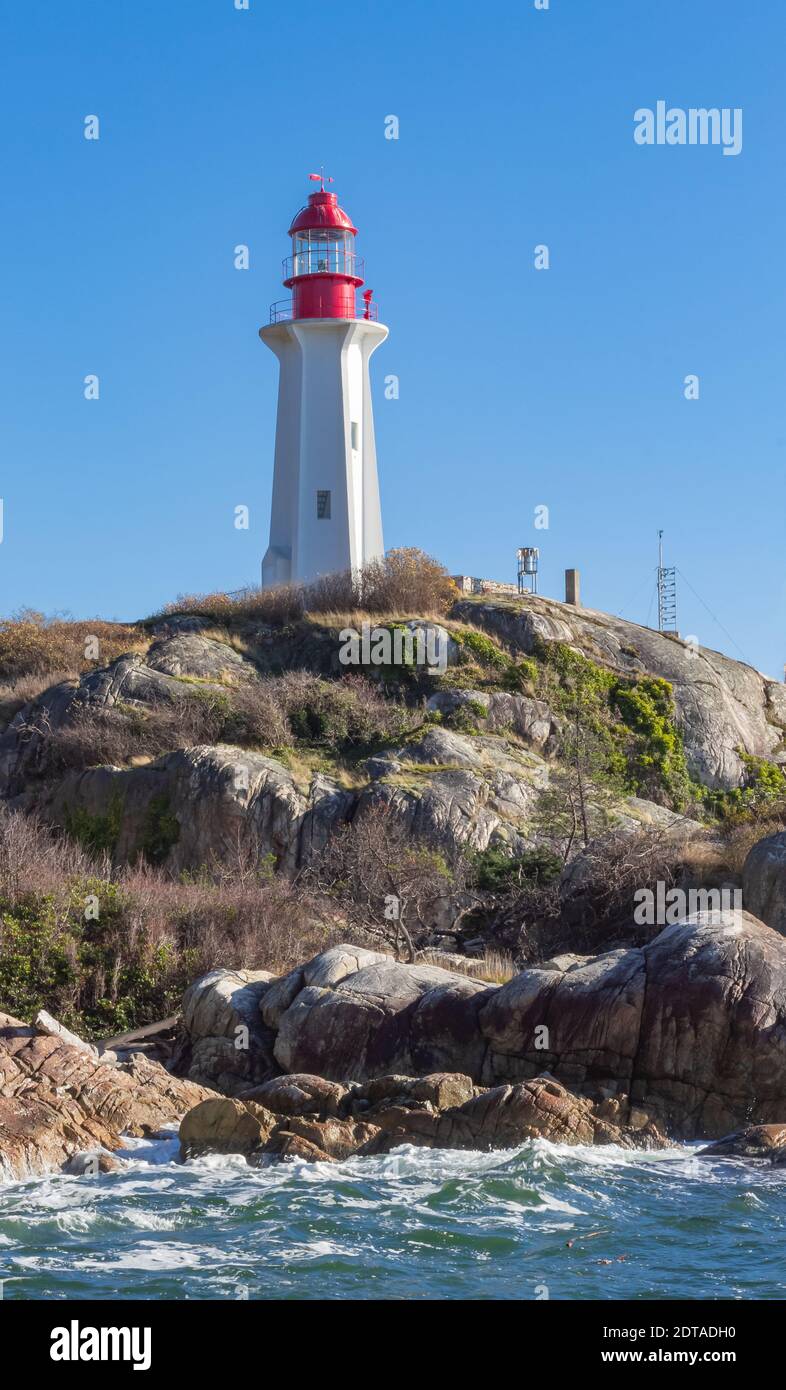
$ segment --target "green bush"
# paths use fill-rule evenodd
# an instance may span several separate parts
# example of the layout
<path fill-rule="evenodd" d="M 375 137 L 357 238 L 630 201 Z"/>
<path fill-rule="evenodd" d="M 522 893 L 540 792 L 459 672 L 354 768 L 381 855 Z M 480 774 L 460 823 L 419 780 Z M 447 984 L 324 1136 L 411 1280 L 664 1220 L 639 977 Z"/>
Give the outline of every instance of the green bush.
<path fill-rule="evenodd" d="M 105 852 L 114 855 L 122 824 L 124 807 L 123 800 L 119 793 L 115 793 L 111 796 L 106 812 L 93 814 L 82 808 L 65 807 L 64 818 L 65 828 L 79 843 L 85 850 L 92 854 Z"/>
<path fill-rule="evenodd" d="M 738 753 L 745 767 L 745 781 L 743 786 L 725 791 L 704 791 L 704 801 L 708 810 L 723 820 L 742 820 L 761 811 L 773 811 L 781 807 L 786 818 L 786 770 L 779 765 L 746 753 L 739 747 Z"/>
<path fill-rule="evenodd" d="M 703 795 L 701 788 L 690 779 L 681 733 L 676 724 L 673 688 L 667 680 L 650 677 L 620 677 L 564 644 L 540 642 L 535 649 L 542 664 L 540 692 L 568 722 L 577 720 L 590 734 L 600 752 L 601 775 L 624 791 L 655 798 L 665 797 L 678 810 Z"/>
<path fill-rule="evenodd" d="M 141 841 L 139 849 L 149 863 L 156 864 L 162 862 L 179 839 L 180 833 L 180 823 L 170 809 L 169 796 L 163 793 L 152 798 L 147 807 Z"/>
<path fill-rule="evenodd" d="M 463 661 L 473 661 L 483 666 L 492 668 L 499 671 L 507 670 L 513 666 L 512 658 L 505 652 L 487 635 L 475 629 L 452 630 L 451 635 L 462 650 Z"/>
<path fill-rule="evenodd" d="M 445 724 L 453 731 L 470 734 L 477 734 L 479 721 L 486 720 L 488 716 L 488 711 L 486 707 L 481 701 L 471 699 L 457 705 L 452 711 L 445 715 Z"/>
<path fill-rule="evenodd" d="M 128 927 L 133 902 L 117 885 L 98 879 L 81 879 L 68 886 L 65 902 L 55 894 L 31 893 L 21 899 L 0 898 L 0 1002 L 4 1010 L 25 1020 L 45 1006 L 67 1025 L 89 1037 L 99 1037 L 126 1030 L 174 1011 L 189 980 L 190 962 L 187 953 L 178 960 L 171 942 L 152 943 L 144 929 L 138 929 L 130 937 Z"/>
<path fill-rule="evenodd" d="M 561 858 L 547 848 L 538 848 L 526 851 L 520 856 L 511 856 L 504 848 L 490 847 L 475 856 L 473 863 L 473 882 L 477 888 L 496 893 L 502 893 L 523 885 L 543 886 L 559 878 L 563 865 Z"/>

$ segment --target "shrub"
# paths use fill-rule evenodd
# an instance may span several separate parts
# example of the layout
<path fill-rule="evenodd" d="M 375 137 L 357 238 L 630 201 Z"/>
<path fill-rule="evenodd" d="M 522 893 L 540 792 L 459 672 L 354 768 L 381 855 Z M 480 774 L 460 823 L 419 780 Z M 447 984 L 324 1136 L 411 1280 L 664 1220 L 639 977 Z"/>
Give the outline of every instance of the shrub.
<path fill-rule="evenodd" d="M 50 618 L 30 610 L 24 610 L 16 617 L 0 620 L 0 679 L 13 680 L 19 677 L 58 674 L 72 676 L 86 669 L 109 663 L 125 652 L 145 646 L 137 628 L 96 619 L 85 621 L 70 621 L 59 618 Z M 96 639 L 99 656 L 93 659 L 86 657 L 90 639 Z"/>
<path fill-rule="evenodd" d="M 270 684 L 290 731 L 291 739 L 337 751 L 349 751 L 360 748 L 368 748 L 403 737 L 412 727 L 412 717 L 404 706 L 384 699 L 370 683 L 361 676 L 351 675 L 338 682 L 324 680 L 304 671 L 287 673 L 271 679 Z"/>
<path fill-rule="evenodd" d="M 184 988 L 200 975 L 218 966 L 284 971 L 335 942 L 336 936 L 302 892 L 280 878 L 271 878 L 267 858 L 248 846 L 223 865 L 206 866 L 199 875 L 175 879 L 144 863 L 112 873 L 105 857 L 92 858 L 81 848 L 30 817 L 0 809 L 0 1010 L 28 1019 L 42 1006 L 85 1037 L 100 1038 L 160 1019 L 176 1011 Z M 157 833 L 166 833 L 167 807 L 160 805 L 155 818 Z M 86 912 L 86 903 L 98 904 L 97 916 Z"/>
<path fill-rule="evenodd" d="M 513 666 L 512 659 L 486 634 L 470 628 L 454 630 L 451 634 L 462 649 L 463 660 L 474 661 L 481 665 L 505 672 Z"/>
<path fill-rule="evenodd" d="M 483 890 L 495 893 L 507 892 L 526 884 L 535 886 L 546 885 L 557 880 L 562 872 L 563 864 L 560 857 L 547 848 L 537 848 L 529 850 L 518 856 L 513 856 L 500 847 L 490 847 L 475 856 L 472 867 L 474 885 Z"/>
<path fill-rule="evenodd" d="M 456 732 L 474 734 L 478 733 L 479 721 L 487 721 L 489 711 L 481 701 L 470 699 L 457 705 L 445 715 L 444 720 L 445 725 Z"/>
<path fill-rule="evenodd" d="M 369 941 L 381 941 L 412 963 L 418 946 L 424 944 L 434 920 L 460 885 L 461 863 L 449 867 L 442 855 L 413 838 L 412 834 L 384 805 L 377 805 L 350 823 L 336 827 L 322 853 L 305 873 L 305 878 L 331 910 Z"/>
<path fill-rule="evenodd" d="M 565 644 L 538 642 L 535 650 L 542 664 L 540 692 L 560 714 L 591 738 L 597 750 L 598 774 L 620 789 L 658 800 L 666 800 L 677 809 L 683 810 L 702 790 L 690 780 L 681 733 L 676 724 L 673 688 L 667 680 L 650 677 L 620 677 Z"/>
<path fill-rule="evenodd" d="M 31 710 L 27 733 L 40 735 L 45 741 L 37 771 L 50 773 L 101 765 L 123 766 L 134 760 L 154 759 L 172 750 L 206 744 L 227 743 L 276 752 L 299 742 L 337 752 L 351 752 L 403 737 L 412 727 L 414 716 L 402 705 L 386 699 L 365 678 L 354 674 L 339 681 L 323 679 L 301 670 L 256 679 L 224 689 L 183 683 L 182 693 L 170 700 L 148 705 L 91 706 L 75 703 L 65 722 L 53 731 L 48 725 L 45 710 Z"/>
<path fill-rule="evenodd" d="M 222 691 L 184 687 L 183 696 L 169 702 L 145 706 L 118 704 L 106 708 L 77 704 L 64 724 L 52 731 L 48 728 L 41 713 L 32 712 L 29 728 L 47 739 L 47 765 L 53 771 L 103 765 L 122 766 L 134 758 L 155 758 L 174 749 L 221 741 L 223 731 L 231 720 L 232 708 L 228 696 Z"/>
<path fill-rule="evenodd" d="M 444 567 L 417 548 L 391 550 L 383 559 L 373 561 L 358 571 L 343 571 L 321 577 L 309 584 L 290 584 L 261 589 L 246 589 L 234 594 L 181 595 L 156 617 L 185 613 L 204 616 L 222 624 L 253 622 L 282 626 L 298 621 L 305 613 L 322 614 L 357 611 L 372 614 L 396 612 L 417 615 L 445 612 L 457 596 L 457 590 Z"/>
<path fill-rule="evenodd" d="M 744 766 L 745 775 L 744 786 L 721 792 L 704 791 L 704 803 L 720 819 L 728 821 L 755 819 L 761 816 L 773 818 L 779 815 L 786 820 L 786 769 L 765 759 L 746 754 L 742 748 L 737 749 Z"/>
<path fill-rule="evenodd" d="M 181 595 L 152 618 L 150 622 L 178 614 L 191 614 L 209 618 L 222 626 L 234 623 L 257 622 L 274 626 L 285 626 L 302 618 L 304 611 L 304 587 L 295 583 L 262 589 L 248 588 L 233 594 L 221 592 Z"/>
<path fill-rule="evenodd" d="M 64 818 L 66 831 L 89 853 L 94 854 L 104 852 L 110 857 L 114 854 L 122 826 L 124 807 L 122 797 L 115 792 L 110 799 L 106 812 L 94 814 L 81 807 L 65 809 Z"/>
<path fill-rule="evenodd" d="M 360 607 L 370 613 L 396 612 L 424 616 L 431 613 L 441 614 L 446 612 L 458 596 L 456 587 L 445 569 L 440 563 L 417 548 L 403 548 L 390 551 L 382 560 L 373 562 L 360 571 Z"/>
<path fill-rule="evenodd" d="M 180 825 L 175 815 L 171 812 L 169 797 L 163 793 L 151 798 L 147 808 L 140 847 L 141 852 L 149 864 L 157 864 L 164 860 L 180 836 Z"/>

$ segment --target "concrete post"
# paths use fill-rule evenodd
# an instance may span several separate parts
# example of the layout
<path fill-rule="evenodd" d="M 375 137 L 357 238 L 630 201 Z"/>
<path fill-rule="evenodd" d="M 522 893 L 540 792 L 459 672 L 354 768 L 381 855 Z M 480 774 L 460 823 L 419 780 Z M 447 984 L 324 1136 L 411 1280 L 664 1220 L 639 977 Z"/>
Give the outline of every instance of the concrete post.
<path fill-rule="evenodd" d="M 565 574 L 565 603 L 579 607 L 581 606 L 580 589 L 580 572 L 576 569 L 566 569 Z"/>

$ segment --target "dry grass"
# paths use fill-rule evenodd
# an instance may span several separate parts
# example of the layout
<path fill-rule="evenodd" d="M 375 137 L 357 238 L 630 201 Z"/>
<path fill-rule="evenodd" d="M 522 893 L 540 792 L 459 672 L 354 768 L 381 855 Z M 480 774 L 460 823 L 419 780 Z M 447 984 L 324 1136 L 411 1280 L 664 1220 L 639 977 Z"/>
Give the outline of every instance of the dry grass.
<path fill-rule="evenodd" d="M 281 627 L 300 620 L 307 614 L 329 615 L 334 618 L 351 614 L 362 621 L 370 615 L 419 616 L 445 613 L 459 593 L 443 566 L 416 548 L 404 548 L 389 552 L 382 560 L 372 562 L 358 572 L 346 571 L 324 576 L 309 584 L 288 584 L 265 589 L 247 589 L 235 595 L 220 593 L 181 596 L 165 608 L 158 618 L 179 614 L 202 615 L 223 626 L 252 622 Z"/>
<path fill-rule="evenodd" d="M 418 953 L 418 962 L 432 965 L 485 982 L 502 985 L 520 973 L 512 956 L 507 953 L 487 948 L 483 956 L 478 958 L 464 957 L 451 953 L 442 952 L 435 948 L 430 948 Z"/>
<path fill-rule="evenodd" d="M 450 624 L 444 620 L 441 613 L 431 610 L 414 613 L 410 605 L 403 608 L 380 611 L 370 615 L 368 611 L 357 608 L 344 610 L 329 610 L 317 612 L 309 612 L 304 615 L 304 620 L 320 628 L 338 629 L 351 628 L 359 632 L 363 624 L 370 622 L 372 626 L 406 622 L 414 616 L 427 621 L 439 622 L 449 629 Z"/>
<path fill-rule="evenodd" d="M 75 621 L 46 617 L 40 613 L 26 610 L 12 618 L 0 620 L 0 678 L 9 681 L 28 676 L 74 676 L 87 669 L 108 664 L 122 654 L 132 651 L 144 652 L 150 642 L 137 628 L 96 619 Z"/>
<path fill-rule="evenodd" d="M 39 697 L 44 691 L 61 682 L 77 680 L 75 674 L 70 671 L 54 671 L 49 673 L 20 676 L 0 684 L 0 733 L 8 725 L 13 718 L 25 705 Z"/>
<path fill-rule="evenodd" d="M 730 824 L 728 828 L 722 826 L 720 834 L 725 850 L 726 861 L 732 874 L 741 875 L 748 853 L 758 841 L 786 830 L 786 807 L 782 807 L 780 811 L 775 813 L 764 810 L 755 818 Z"/>

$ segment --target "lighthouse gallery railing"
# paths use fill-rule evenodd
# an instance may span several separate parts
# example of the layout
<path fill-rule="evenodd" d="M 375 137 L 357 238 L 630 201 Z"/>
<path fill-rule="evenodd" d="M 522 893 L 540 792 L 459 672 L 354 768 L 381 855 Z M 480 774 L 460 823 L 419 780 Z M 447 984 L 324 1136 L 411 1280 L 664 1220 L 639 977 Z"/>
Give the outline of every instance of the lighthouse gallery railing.
<path fill-rule="evenodd" d="M 270 307 L 269 322 L 274 323 L 292 320 L 292 298 L 274 302 Z M 368 304 L 356 301 L 354 318 L 359 319 L 365 319 L 378 322 L 378 306 L 373 302 Z M 332 313 L 324 317 L 333 317 Z M 315 317 L 322 317 L 318 313 Z"/>

